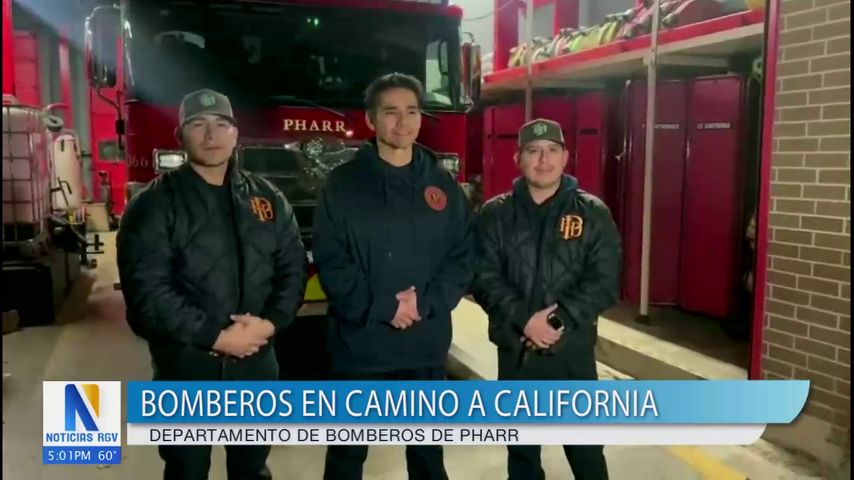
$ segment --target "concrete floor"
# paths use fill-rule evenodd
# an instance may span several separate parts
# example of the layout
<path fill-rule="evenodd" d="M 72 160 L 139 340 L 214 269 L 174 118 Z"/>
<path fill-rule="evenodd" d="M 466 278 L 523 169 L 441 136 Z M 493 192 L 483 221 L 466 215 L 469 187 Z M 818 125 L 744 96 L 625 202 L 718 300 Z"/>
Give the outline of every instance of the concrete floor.
<path fill-rule="evenodd" d="M 651 325 L 644 325 L 635 321 L 638 313 L 636 306 L 620 304 L 605 313 L 603 317 L 668 342 L 676 344 L 719 361 L 725 362 L 746 370 L 749 364 L 750 344 L 748 340 L 735 340 L 728 337 L 721 325 L 722 320 L 683 311 L 673 307 L 658 307 L 654 306 L 650 308 Z"/>
<path fill-rule="evenodd" d="M 113 291 L 112 286 L 117 277 L 108 246 L 106 255 L 100 257 L 92 292 L 78 319 L 56 326 L 26 329 L 3 336 L 3 372 L 10 374 L 3 382 L 3 474 L 5 478 L 27 480 L 50 479 L 152 479 L 161 476 L 162 464 L 154 447 L 124 447 L 122 464 L 108 467 L 90 466 L 41 466 L 42 380 L 148 380 L 151 374 L 145 344 L 133 336 L 124 320 L 124 304 L 120 293 Z M 681 447 L 629 446 L 607 447 L 606 452 L 612 479 L 789 479 L 828 478 L 807 462 L 774 448 L 764 442 L 748 447 Z M 446 447 L 446 467 L 452 479 L 505 479 L 506 460 L 504 447 Z M 321 479 L 325 447 L 273 447 L 269 464 L 276 478 L 299 479 Z M 371 449 L 366 466 L 366 479 L 405 479 L 404 447 L 376 447 Z M 543 462 L 548 478 L 572 478 L 560 447 L 544 448 Z M 214 448 L 211 479 L 224 479 L 224 452 L 222 448 Z"/>

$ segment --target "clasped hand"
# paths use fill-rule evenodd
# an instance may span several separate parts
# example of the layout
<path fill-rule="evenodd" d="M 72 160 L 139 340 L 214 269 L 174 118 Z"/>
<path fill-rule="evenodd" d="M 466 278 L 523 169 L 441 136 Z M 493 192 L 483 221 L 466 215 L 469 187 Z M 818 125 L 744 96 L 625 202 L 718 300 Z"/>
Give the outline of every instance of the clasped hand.
<path fill-rule="evenodd" d="M 523 331 L 524 335 L 520 338 L 520 342 L 524 344 L 527 349 L 547 349 L 556 343 L 561 337 L 563 332 L 555 329 L 548 323 L 548 316 L 557 309 L 557 305 L 553 305 L 537 312 L 529 319 Z"/>
<path fill-rule="evenodd" d="M 412 326 L 417 321 L 422 320 L 418 312 L 416 288 L 414 286 L 395 295 L 399 303 L 396 313 L 390 324 L 396 328 L 402 330 Z"/>
<path fill-rule="evenodd" d="M 214 351 L 239 358 L 245 358 L 258 352 L 262 346 L 268 343 L 268 339 L 274 335 L 275 327 L 270 321 L 248 314 L 242 315 L 232 315 L 231 319 L 234 323 L 227 328 L 221 331 L 213 347 Z"/>

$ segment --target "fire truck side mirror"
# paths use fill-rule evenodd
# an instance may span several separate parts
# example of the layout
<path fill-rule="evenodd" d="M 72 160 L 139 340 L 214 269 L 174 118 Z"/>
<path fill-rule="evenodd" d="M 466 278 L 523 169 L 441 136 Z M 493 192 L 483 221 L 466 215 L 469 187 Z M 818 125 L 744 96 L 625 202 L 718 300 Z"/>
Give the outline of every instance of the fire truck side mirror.
<path fill-rule="evenodd" d="M 480 96 L 482 75 L 481 66 L 481 47 L 473 41 L 463 43 L 462 48 L 463 84 L 463 89 L 465 96 L 473 103 L 477 103 Z"/>
<path fill-rule="evenodd" d="M 118 57 L 118 43 L 120 39 L 120 9 L 116 6 L 99 6 L 93 10 L 92 14 L 86 19 L 84 46 L 88 77 L 90 86 L 94 88 L 110 88 L 116 85 L 116 76 Z"/>

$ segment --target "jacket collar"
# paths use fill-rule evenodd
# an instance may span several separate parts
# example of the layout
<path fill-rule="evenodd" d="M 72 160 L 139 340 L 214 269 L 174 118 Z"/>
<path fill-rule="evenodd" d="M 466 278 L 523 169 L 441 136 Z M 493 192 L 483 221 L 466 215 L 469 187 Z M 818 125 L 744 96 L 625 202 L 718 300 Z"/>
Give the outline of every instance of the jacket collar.
<path fill-rule="evenodd" d="M 438 165 L 438 157 L 435 152 L 423 145 L 416 143 L 413 147 L 412 167 L 416 173 L 416 177 L 421 182 L 425 181 L 433 168 Z M 376 138 L 371 138 L 362 145 L 355 155 L 354 161 L 366 165 L 374 171 L 380 173 L 384 173 L 383 164 L 384 160 L 379 156 Z"/>
<path fill-rule="evenodd" d="M 230 184 L 233 188 L 242 185 L 243 178 L 233 157 L 229 162 L 229 165 L 225 175 L 224 184 Z M 185 178 L 187 178 L 194 182 L 200 182 L 197 184 L 201 185 L 206 181 L 192 168 L 191 163 L 187 162 L 179 167 L 178 172 Z"/>
<path fill-rule="evenodd" d="M 577 194 L 578 188 L 578 184 L 577 179 L 567 174 L 563 174 L 560 185 L 549 203 L 552 205 L 563 205 Z M 531 197 L 526 180 L 522 176 L 513 181 L 513 196 L 517 198 L 524 205 L 532 206 L 536 205 Z"/>

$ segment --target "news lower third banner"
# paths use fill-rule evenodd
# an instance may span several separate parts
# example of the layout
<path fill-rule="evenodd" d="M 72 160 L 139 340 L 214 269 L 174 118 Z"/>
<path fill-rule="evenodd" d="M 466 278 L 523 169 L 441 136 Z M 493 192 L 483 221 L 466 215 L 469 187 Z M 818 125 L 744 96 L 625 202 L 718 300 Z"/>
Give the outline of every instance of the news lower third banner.
<path fill-rule="evenodd" d="M 519 382 L 497 381 L 409 382 L 128 382 L 127 403 L 127 441 L 129 445 L 194 444 L 340 444 L 395 445 L 411 444 L 474 445 L 540 444 L 545 445 L 590 444 L 656 445 L 751 444 L 761 436 L 767 424 L 790 424 L 803 409 L 809 389 L 809 381 L 669 381 Z"/>
<path fill-rule="evenodd" d="M 593 444 L 618 445 L 745 445 L 757 441 L 768 424 L 790 424 L 803 409 L 809 389 L 809 381 L 606 381 L 584 382 L 559 381 L 337 382 L 128 382 L 124 406 L 121 382 L 43 382 L 43 464 L 108 464 L 121 462 L 123 412 L 127 421 L 126 445 L 342 445 L 409 445 L 413 444 L 476 445 L 537 444 L 542 445 Z"/>

